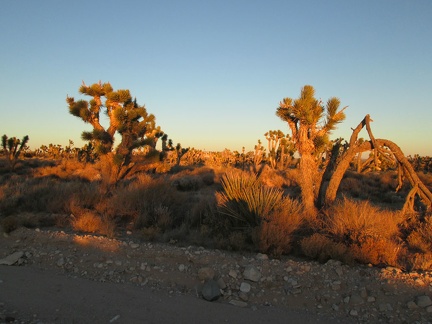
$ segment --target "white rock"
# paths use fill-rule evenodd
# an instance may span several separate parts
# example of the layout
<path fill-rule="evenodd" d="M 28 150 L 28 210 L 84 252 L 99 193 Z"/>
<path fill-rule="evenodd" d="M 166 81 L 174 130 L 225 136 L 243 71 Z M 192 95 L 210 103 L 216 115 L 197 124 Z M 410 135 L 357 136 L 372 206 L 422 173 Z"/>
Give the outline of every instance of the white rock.
<path fill-rule="evenodd" d="M 256 266 L 252 265 L 247 265 L 244 270 L 243 275 L 246 280 L 251 280 L 249 281 L 257 282 L 259 281 L 261 277 L 261 273 Z"/>
<path fill-rule="evenodd" d="M 243 282 L 242 282 L 240 286 L 240 291 L 246 293 L 250 292 L 251 288 L 251 285 L 249 283 Z"/>
<path fill-rule="evenodd" d="M 10 266 L 16 263 L 24 254 L 24 252 L 20 251 L 18 252 L 16 252 L 8 256 L 7 257 L 0 260 L 0 265 L 6 265 Z"/>

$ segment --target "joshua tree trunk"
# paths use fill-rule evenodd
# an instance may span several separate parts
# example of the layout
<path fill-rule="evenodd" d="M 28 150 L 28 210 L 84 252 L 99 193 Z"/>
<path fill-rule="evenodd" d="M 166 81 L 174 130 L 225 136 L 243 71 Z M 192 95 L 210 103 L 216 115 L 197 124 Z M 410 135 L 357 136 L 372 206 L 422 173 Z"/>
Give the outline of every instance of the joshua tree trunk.
<path fill-rule="evenodd" d="M 309 154 L 303 154 L 300 160 L 299 169 L 299 183 L 301 188 L 302 200 L 306 211 L 312 213 L 316 213 L 315 201 L 316 183 L 316 175 L 317 165 L 313 156 Z"/>

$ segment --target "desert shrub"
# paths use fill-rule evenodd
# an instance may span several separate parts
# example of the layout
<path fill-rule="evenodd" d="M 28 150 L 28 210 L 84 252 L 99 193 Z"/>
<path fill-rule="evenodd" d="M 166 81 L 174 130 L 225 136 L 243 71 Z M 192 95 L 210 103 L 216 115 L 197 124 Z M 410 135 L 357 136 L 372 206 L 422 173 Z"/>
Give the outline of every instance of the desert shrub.
<path fill-rule="evenodd" d="M 0 225 L 5 233 L 9 233 L 17 229 L 19 226 L 18 220 L 13 216 L 7 216 L 9 217 L 5 217 L 0 220 Z"/>
<path fill-rule="evenodd" d="M 214 170 L 207 167 L 201 167 L 193 169 L 188 168 L 184 169 L 171 176 L 171 180 L 173 185 L 179 190 L 186 191 L 195 191 L 199 190 L 203 187 L 213 185 L 215 181 L 215 175 Z"/>
<path fill-rule="evenodd" d="M 237 225 L 242 226 L 256 226 L 260 224 L 262 218 L 269 214 L 280 202 L 282 198 L 283 191 L 279 189 L 264 186 L 256 175 L 244 172 L 240 173 L 228 172 L 222 177 L 221 182 L 224 191 L 216 193 L 217 201 L 221 213 L 230 217 L 234 220 Z"/>
<path fill-rule="evenodd" d="M 368 194 L 364 192 L 364 188 L 361 187 L 361 180 L 358 179 L 353 177 L 345 177 L 341 182 L 339 190 L 345 194 L 350 196 L 354 198 L 362 198 L 363 194 Z"/>
<path fill-rule="evenodd" d="M 99 231 L 102 226 L 102 219 L 97 215 L 93 212 L 89 211 L 86 211 L 79 215 L 74 215 L 73 219 L 71 222 L 72 228 L 77 231 L 79 231 L 91 233 L 95 233 Z"/>
<path fill-rule="evenodd" d="M 430 271 L 432 268 L 432 252 L 427 252 L 429 253 L 415 253 L 407 254 L 404 259 L 404 264 L 406 265 L 406 269 L 410 271 Z"/>
<path fill-rule="evenodd" d="M 376 207 L 371 205 L 368 201 L 357 202 L 345 198 L 338 202 L 327 211 L 324 220 L 324 229 L 334 240 L 348 244 L 356 243 L 360 244 L 366 238 L 371 238 L 389 240 L 399 235 L 399 225 L 404 219 L 401 213 L 381 210 Z"/>
<path fill-rule="evenodd" d="M 383 265 L 400 266 L 399 258 L 400 254 L 403 250 L 402 245 L 394 240 L 390 239 L 374 238 L 370 237 L 366 237 L 358 244 L 352 245 L 349 252 L 353 255 L 354 259 L 362 263 L 370 263 L 374 265 Z"/>
<path fill-rule="evenodd" d="M 414 224 L 411 224 L 412 229 L 408 235 L 406 240 L 410 249 L 416 252 L 425 253 L 432 253 L 432 216 L 428 214 L 423 220 L 419 220 L 418 218 L 414 220 Z"/>
<path fill-rule="evenodd" d="M 284 171 L 274 169 L 266 165 L 262 170 L 260 174 L 260 179 L 263 184 L 269 187 L 274 187 L 278 188 L 287 187 L 291 186 L 294 181 L 293 178 L 293 172 L 282 170 Z"/>
<path fill-rule="evenodd" d="M 227 246 L 224 248 L 236 251 L 242 251 L 247 250 L 248 242 L 247 244 L 248 238 L 248 236 L 242 231 L 233 231 L 228 235 L 228 239 Z M 250 242 L 249 245 L 250 247 Z"/>
<path fill-rule="evenodd" d="M 72 217 L 71 223 L 73 230 L 89 233 L 96 233 L 108 236 L 109 237 L 115 237 L 115 230 L 116 226 L 113 220 L 108 217 L 104 217 L 97 214 L 96 212 L 88 210 L 84 210 L 80 213 Z"/>
<path fill-rule="evenodd" d="M 352 263 L 353 259 L 352 255 L 348 252 L 348 247 L 342 243 L 335 242 L 331 239 L 325 235 L 318 233 L 313 234 L 313 235 L 303 238 L 300 243 L 301 250 L 305 256 L 324 262 L 330 259 L 340 260 L 346 263 Z"/>
<path fill-rule="evenodd" d="M 358 261 L 362 263 L 370 263 L 375 265 L 382 264 L 397 266 L 399 263 L 400 253 L 402 249 L 400 230 L 399 226 L 404 219 L 401 213 L 381 210 L 373 206 L 368 201 L 358 202 L 345 198 L 326 210 L 323 218 L 321 232 L 326 235 L 325 239 L 321 237 L 316 237 L 310 238 L 302 242 L 302 248 L 305 254 L 311 256 L 318 254 L 320 258 L 327 256 L 333 257 L 335 253 L 329 251 L 334 251 L 337 245 L 337 250 L 343 246 L 346 250 L 345 254 L 350 258 Z M 310 245 L 320 245 L 319 239 L 334 242 L 331 244 L 322 241 L 323 248 L 318 252 L 314 252 Z M 342 261 L 346 261 L 346 256 L 339 255 Z"/>
<path fill-rule="evenodd" d="M 140 229 L 140 232 L 143 237 L 146 241 L 155 241 L 159 239 L 161 234 L 161 229 L 155 226 L 150 226 L 148 227 L 144 227 Z"/>
<path fill-rule="evenodd" d="M 136 228 L 150 227 L 153 226 L 160 227 L 165 229 L 174 226 L 179 226 L 183 220 L 185 211 L 185 200 L 183 195 L 162 178 L 152 179 L 146 176 L 141 176 L 138 180 L 122 187 L 118 187 L 115 191 L 112 192 L 112 196 L 106 202 L 106 210 L 112 217 L 117 216 L 124 219 L 133 221 Z"/>
<path fill-rule="evenodd" d="M 275 257 L 279 257 L 283 254 L 287 254 L 291 251 L 293 241 L 295 238 L 295 233 L 304 222 L 306 215 L 303 211 L 302 207 L 300 203 L 287 197 L 281 199 L 281 201 L 270 213 L 263 218 L 257 230 L 258 232 L 258 247 L 261 252 L 270 254 Z"/>
<path fill-rule="evenodd" d="M 204 192 L 196 196 L 187 216 L 188 216 L 185 220 L 188 226 L 194 228 L 198 228 L 204 225 L 208 226 L 214 229 L 219 225 L 220 225 L 220 221 L 217 209 L 216 200 L 212 191 L 207 194 Z"/>

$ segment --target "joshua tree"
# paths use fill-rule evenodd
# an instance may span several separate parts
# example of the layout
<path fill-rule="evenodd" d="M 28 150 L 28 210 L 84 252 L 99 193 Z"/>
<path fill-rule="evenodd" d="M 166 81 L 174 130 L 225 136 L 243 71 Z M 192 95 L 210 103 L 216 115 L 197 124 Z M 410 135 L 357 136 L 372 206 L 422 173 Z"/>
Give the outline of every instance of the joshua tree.
<path fill-rule="evenodd" d="M 339 110 L 340 101 L 336 98 L 329 99 L 325 108 L 314 96 L 314 87 L 306 85 L 302 90 L 300 98 L 293 100 L 289 98 L 284 99 L 277 110 L 277 115 L 288 123 L 293 135 L 292 137 L 300 157 L 299 172 L 299 184 L 301 188 L 303 204 L 306 210 L 310 212 L 316 212 L 318 208 L 332 204 L 336 198 L 337 191 L 344 175 L 354 157 L 363 152 L 370 151 L 375 159 L 375 166 L 379 165 L 378 157 L 382 159 L 388 165 L 396 165 L 399 173 L 399 184 L 396 191 L 402 186 L 403 179 L 407 178 L 412 188 L 406 199 L 404 211 L 413 211 L 415 195 L 418 195 L 428 210 L 432 209 L 432 194 L 419 178 L 414 169 L 399 147 L 394 143 L 386 139 L 375 139 L 370 127 L 371 118 L 368 114 L 353 131 L 348 143 L 340 139 L 333 142 L 329 142 L 328 136 L 335 126 L 345 118 L 344 109 Z M 358 135 L 365 126 L 370 140 L 359 139 Z M 325 155 L 325 161 L 323 165 L 320 157 Z M 318 124 L 325 117 L 321 126 Z"/>
<path fill-rule="evenodd" d="M 93 98 L 89 101 L 81 100 L 75 101 L 74 97 L 67 97 L 66 100 L 69 106 L 69 112 L 73 115 L 92 125 L 94 131 L 82 133 L 82 138 L 95 144 L 95 148 L 98 154 L 107 157 L 117 169 L 115 178 L 124 177 L 131 169 L 133 165 L 132 160 L 132 151 L 136 148 L 148 145 L 155 149 L 157 139 L 164 134 L 155 124 L 155 116 L 147 113 L 145 106 L 138 105 L 136 99 L 133 101 L 129 90 L 121 90 L 114 91 L 110 83 L 94 83 L 88 87 L 84 82 L 78 91 L 82 94 Z M 109 119 L 109 124 L 107 128 L 103 127 L 100 121 L 100 113 L 105 112 Z M 121 138 L 120 144 L 113 151 L 114 137 L 116 133 L 120 134 Z"/>
<path fill-rule="evenodd" d="M 4 153 L 9 163 L 10 169 L 12 170 L 14 169 L 17 162 L 22 151 L 26 146 L 29 140 L 29 136 L 28 135 L 24 136 L 22 140 L 21 141 L 15 137 L 10 138 L 9 139 L 7 135 L 3 135 L 2 138 L 2 145 Z"/>
<path fill-rule="evenodd" d="M 345 119 L 344 108 L 339 111 L 340 100 L 334 97 L 329 99 L 325 108 L 320 100 L 316 100 L 314 88 L 309 85 L 305 85 L 301 91 L 301 95 L 298 99 L 284 98 L 279 107 L 276 114 L 283 120 L 287 122 L 292 134 L 292 139 L 295 144 L 295 147 L 300 156 L 299 171 L 299 184 L 301 189 L 302 197 L 305 209 L 311 212 L 316 212 L 316 200 L 318 196 L 322 175 L 319 169 L 320 160 L 319 157 L 326 147 L 329 142 L 329 134 L 335 129 L 336 125 Z"/>

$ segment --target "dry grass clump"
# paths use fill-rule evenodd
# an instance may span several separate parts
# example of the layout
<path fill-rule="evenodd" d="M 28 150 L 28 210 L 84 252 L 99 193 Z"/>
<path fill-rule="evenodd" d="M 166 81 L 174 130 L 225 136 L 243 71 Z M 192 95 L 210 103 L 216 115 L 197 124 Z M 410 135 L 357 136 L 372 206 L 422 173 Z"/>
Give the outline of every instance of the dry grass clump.
<path fill-rule="evenodd" d="M 398 185 L 397 174 L 395 171 L 389 171 L 378 173 L 370 173 L 362 174 L 351 171 L 347 171 L 340 185 L 339 192 L 344 194 L 345 196 L 357 199 L 367 200 L 375 204 L 378 204 L 388 209 L 397 210 L 403 209 L 404 199 L 407 193 L 405 187 L 404 187 L 396 193 L 396 189 Z"/>
<path fill-rule="evenodd" d="M 295 238 L 295 233 L 304 223 L 306 217 L 301 204 L 298 202 L 287 197 L 283 197 L 278 205 L 268 214 L 262 220 L 258 228 L 258 247 L 261 252 L 270 254 L 276 257 L 279 257 L 284 254 L 291 252 L 293 242 Z"/>
<path fill-rule="evenodd" d="M 106 217 L 101 217 L 96 213 L 90 210 L 86 210 L 76 216 L 74 215 L 71 221 L 72 228 L 77 231 L 89 233 L 96 233 L 108 236 L 109 237 L 115 237 L 115 223 L 111 220 Z"/>
<path fill-rule="evenodd" d="M 365 238 L 377 238 L 389 239 L 399 234 L 399 225 L 404 219 L 401 213 L 381 210 L 371 204 L 367 201 L 358 202 L 344 198 L 329 209 L 326 213 L 327 215 L 324 221 L 325 230 L 334 238 L 339 241 L 349 244 L 354 243 L 360 243 Z"/>
<path fill-rule="evenodd" d="M 411 226 L 411 230 L 406 240 L 408 244 L 409 248 L 415 252 L 426 253 L 432 252 L 432 215 L 427 215 L 423 220 L 417 219 L 413 220 Z"/>
<path fill-rule="evenodd" d="M 112 216 L 116 216 L 133 222 L 135 228 L 139 228 L 155 226 L 163 229 L 167 229 L 180 224 L 184 215 L 184 200 L 182 194 L 162 178 L 151 179 L 151 177 L 142 175 L 136 181 L 120 186 L 113 192 L 112 197 L 106 200 L 105 210 Z"/>
<path fill-rule="evenodd" d="M 320 230 L 322 234 L 316 234 L 309 238 L 304 239 L 301 244 L 302 250 L 307 256 L 316 257 L 323 259 L 336 256 L 343 261 L 355 260 L 364 263 L 370 263 L 375 265 L 382 264 L 397 266 L 404 251 L 400 236 L 400 225 L 404 220 L 403 216 L 400 212 L 384 211 L 379 209 L 366 201 L 358 202 L 344 198 L 326 211 L 323 217 Z M 342 256 L 339 252 L 343 252 Z"/>
<path fill-rule="evenodd" d="M 213 185 L 215 182 L 215 174 L 214 170 L 207 167 L 201 167 L 190 170 L 192 169 L 187 169 L 181 170 L 175 174 L 171 176 L 172 185 L 179 190 L 184 191 L 198 191 L 204 187 Z"/>
<path fill-rule="evenodd" d="M 303 238 L 300 242 L 300 246 L 302 251 L 305 256 L 315 259 L 319 260 L 321 262 L 325 262 L 330 259 L 339 260 L 349 264 L 354 262 L 354 258 L 349 251 L 348 247 L 344 244 L 335 242 L 324 234 L 316 233 L 308 237 Z"/>
<path fill-rule="evenodd" d="M 295 184 L 298 170 L 276 170 L 266 165 L 262 170 L 260 174 L 260 179 L 263 184 L 269 187 L 275 187 L 280 188 L 289 187 Z"/>
<path fill-rule="evenodd" d="M 35 178 L 13 177 L 13 181 L 7 183 L 1 186 L 0 213 L 7 215 L 16 214 L 20 212 L 31 212 L 68 213 L 70 202 L 74 197 L 79 196 L 79 201 L 88 201 L 92 196 L 94 200 L 94 194 L 90 194 L 95 188 L 91 184 L 78 180 L 63 180 L 56 178 L 49 177 L 45 178 Z M 90 195 L 83 195 L 86 191 Z"/>

